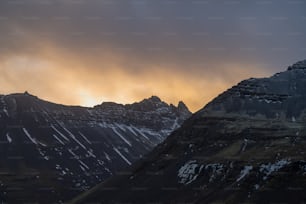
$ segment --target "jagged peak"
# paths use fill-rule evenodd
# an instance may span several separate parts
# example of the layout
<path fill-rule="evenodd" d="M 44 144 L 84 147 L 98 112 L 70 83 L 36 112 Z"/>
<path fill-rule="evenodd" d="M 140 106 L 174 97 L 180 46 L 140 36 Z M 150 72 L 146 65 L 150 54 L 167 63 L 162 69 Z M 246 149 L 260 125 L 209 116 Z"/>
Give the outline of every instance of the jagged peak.
<path fill-rule="evenodd" d="M 178 105 L 176 106 L 178 107 L 175 107 L 177 111 L 179 114 L 179 115 L 183 116 L 187 118 L 191 116 L 192 114 L 192 112 L 191 112 L 183 101 L 179 101 Z"/>
<path fill-rule="evenodd" d="M 183 101 L 179 101 L 178 106 L 177 107 L 180 111 L 185 110 L 189 112 L 190 112 L 188 108 L 184 102 Z"/>
<path fill-rule="evenodd" d="M 151 97 L 146 100 L 148 100 L 154 102 L 158 102 L 156 103 L 162 102 L 160 98 L 158 96 L 152 95 Z"/>
<path fill-rule="evenodd" d="M 303 61 L 299 61 L 288 67 L 288 70 L 304 69 L 306 69 L 306 60 L 301 60 Z"/>
<path fill-rule="evenodd" d="M 305 90 L 306 84 L 305 80 L 306 70 L 306 59 L 295 63 L 287 69 L 288 71 L 281 72 L 268 77 L 244 80 L 221 94 L 205 106 L 200 112 L 212 114 L 222 114 L 227 113 L 247 116 L 280 119 L 278 118 L 287 119 L 291 119 L 293 117 L 302 119 L 305 116 L 306 106 L 303 99 L 306 98 L 306 94 Z"/>
<path fill-rule="evenodd" d="M 179 101 L 178 105 L 176 106 L 172 104 L 168 104 L 160 99 L 158 96 L 153 95 L 153 96 L 131 104 L 125 104 L 125 105 L 112 102 L 104 102 L 100 105 L 95 106 L 95 108 L 101 108 L 107 110 L 112 110 L 116 109 L 121 110 L 123 109 L 128 110 L 152 111 L 162 108 L 169 108 L 177 113 L 188 115 L 192 114 L 188 108 L 183 101 Z"/>

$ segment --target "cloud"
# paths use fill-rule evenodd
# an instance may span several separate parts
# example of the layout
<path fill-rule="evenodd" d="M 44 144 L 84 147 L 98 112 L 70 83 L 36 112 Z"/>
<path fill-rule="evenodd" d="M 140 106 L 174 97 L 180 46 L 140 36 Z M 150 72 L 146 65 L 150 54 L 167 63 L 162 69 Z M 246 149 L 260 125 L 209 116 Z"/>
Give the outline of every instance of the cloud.
<path fill-rule="evenodd" d="M 127 103 L 155 94 L 172 103 L 184 100 L 194 110 L 198 109 L 222 91 L 244 78 L 269 75 L 274 72 L 284 70 L 286 66 L 298 60 L 305 58 L 306 28 L 302 26 L 306 19 L 304 14 L 305 4 L 293 3 L 289 1 L 270 1 L 266 3 L 255 1 L 164 1 L 125 1 L 121 0 L 103 1 L 89 0 L 53 1 L 21 0 L 13 1 L 5 0 L 0 2 L 0 68 L 1 72 L 0 91 L 6 93 L 28 90 L 41 97 L 61 103 L 90 105 L 107 100 Z"/>
<path fill-rule="evenodd" d="M 235 83 L 240 78 L 244 78 L 248 76 L 250 72 L 238 65 L 228 65 L 219 70 L 220 74 L 215 75 L 209 72 L 190 67 L 190 72 L 185 71 L 180 69 L 176 70 L 177 65 L 171 64 L 151 65 L 147 64 L 144 71 L 135 73 L 129 66 L 136 64 L 135 59 L 129 59 L 126 65 L 126 59 L 120 59 L 119 56 L 113 57 L 109 57 L 109 60 L 104 59 L 89 63 L 84 63 L 84 58 L 80 59 L 73 55 L 67 54 L 59 50 L 44 51 L 48 55 L 27 56 L 17 56 L 8 58 L 0 64 L 0 68 L 2 75 L 0 77 L 0 91 L 4 93 L 29 91 L 38 96 L 55 102 L 74 105 L 85 105 L 90 106 L 101 103 L 103 101 L 115 101 L 123 103 L 130 103 L 153 95 L 157 95 L 168 102 L 176 104 L 178 101 L 183 100 L 190 106 L 193 111 L 197 110 L 219 93 Z M 106 66 L 108 69 L 100 69 L 99 66 Z M 261 71 L 253 74 L 260 75 Z"/>

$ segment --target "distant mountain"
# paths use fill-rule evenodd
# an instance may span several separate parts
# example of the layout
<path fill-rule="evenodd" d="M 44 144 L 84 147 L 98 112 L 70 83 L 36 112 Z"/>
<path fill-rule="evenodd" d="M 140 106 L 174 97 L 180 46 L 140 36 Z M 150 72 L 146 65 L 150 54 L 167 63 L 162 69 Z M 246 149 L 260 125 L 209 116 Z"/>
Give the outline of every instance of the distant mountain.
<path fill-rule="evenodd" d="M 270 78 L 250 79 L 243 81 L 223 93 L 190 118 L 176 131 L 171 134 L 163 143 L 159 145 L 144 159 L 133 166 L 129 174 L 116 176 L 108 181 L 99 185 L 76 198 L 73 203 L 217 203 L 306 203 L 306 197 L 306 92 L 306 60 L 290 66 L 287 71 L 276 74 Z"/>
<path fill-rule="evenodd" d="M 155 96 L 137 103 L 127 105 L 123 105 L 109 102 L 90 108 L 74 106 L 65 106 L 44 101 L 26 92 L 22 94 L 0 95 L 0 201 L 11 203 L 59 203 L 70 199 L 74 196 L 117 173 L 125 169 L 161 142 L 187 118 L 192 114 L 181 101 L 177 107 L 165 103 Z"/>

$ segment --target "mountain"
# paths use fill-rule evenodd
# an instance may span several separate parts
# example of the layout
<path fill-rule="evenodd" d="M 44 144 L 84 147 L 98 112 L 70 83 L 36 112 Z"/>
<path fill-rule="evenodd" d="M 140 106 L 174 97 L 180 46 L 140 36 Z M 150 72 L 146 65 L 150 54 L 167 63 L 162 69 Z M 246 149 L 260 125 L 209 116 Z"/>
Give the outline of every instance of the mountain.
<path fill-rule="evenodd" d="M 306 141 L 306 60 L 290 66 L 288 70 L 274 75 L 268 78 L 248 79 L 229 89 L 220 95 L 183 123 L 181 127 L 170 135 L 163 143 L 159 145 L 141 161 L 132 166 L 129 174 L 119 175 L 99 185 L 74 199 L 71 203 L 302 203 L 306 202 L 306 153 L 305 149 Z"/>
<path fill-rule="evenodd" d="M 124 105 L 109 102 L 90 108 L 74 106 L 67 106 L 46 102 L 26 92 L 22 94 L 0 95 L 0 202 L 17 203 L 60 203 L 73 197 L 115 174 L 126 173 L 122 170 L 128 167 L 162 141 L 186 119 L 191 114 L 186 106 L 181 102 L 176 106 L 167 104 L 155 96 L 134 104 Z"/>

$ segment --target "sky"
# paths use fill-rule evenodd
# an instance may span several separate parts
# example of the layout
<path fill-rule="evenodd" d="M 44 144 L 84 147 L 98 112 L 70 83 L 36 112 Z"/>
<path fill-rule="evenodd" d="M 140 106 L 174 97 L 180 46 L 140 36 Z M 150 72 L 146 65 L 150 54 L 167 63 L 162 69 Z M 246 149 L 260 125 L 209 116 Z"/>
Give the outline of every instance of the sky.
<path fill-rule="evenodd" d="M 122 103 L 130 103 L 156 95 L 166 102 L 176 104 L 182 99 L 192 111 L 198 110 L 215 97 L 245 78 L 269 76 L 276 72 L 284 71 L 288 66 L 300 60 L 306 59 L 306 2 L 295 0 L 237 1 L 207 0 L 55 0 L 0 0 L 0 94 L 6 94 L 27 91 L 44 99 L 63 104 L 72 105 L 92 106 L 107 101 Z"/>

